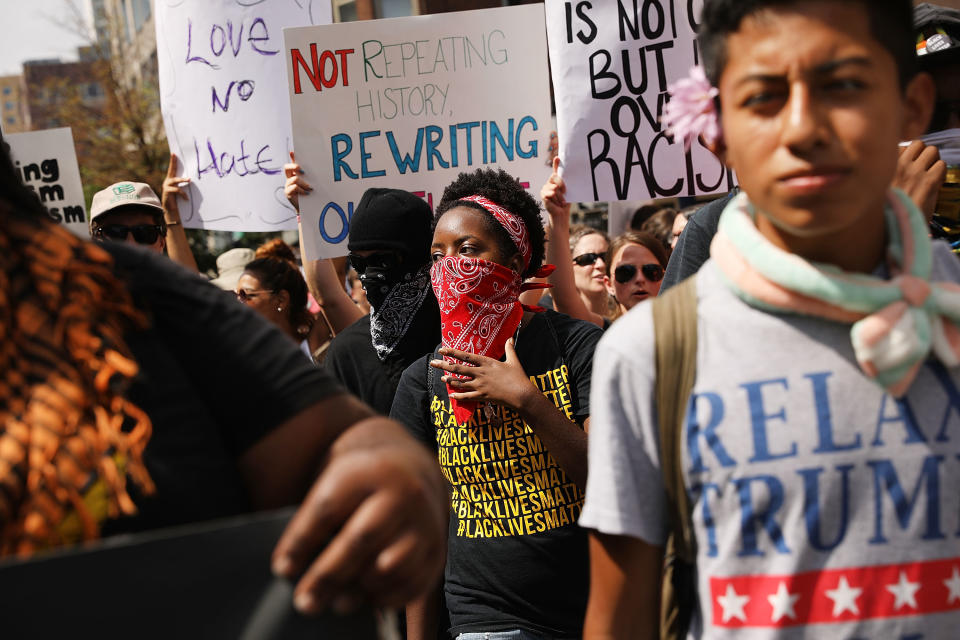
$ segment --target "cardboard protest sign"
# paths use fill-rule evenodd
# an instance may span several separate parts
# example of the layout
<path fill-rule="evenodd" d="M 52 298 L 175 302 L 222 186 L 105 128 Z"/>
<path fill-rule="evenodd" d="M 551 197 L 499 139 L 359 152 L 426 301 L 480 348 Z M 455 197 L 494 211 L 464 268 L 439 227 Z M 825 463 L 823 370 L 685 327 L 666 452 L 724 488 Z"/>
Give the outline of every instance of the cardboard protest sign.
<path fill-rule="evenodd" d="M 156 18 L 161 105 L 170 147 L 180 160 L 180 174 L 190 177 L 189 200 L 180 202 L 181 218 L 186 227 L 239 231 L 272 231 L 296 228 L 296 213 L 283 196 L 283 168 L 292 149 L 282 46 L 282 27 L 330 23 L 331 2 L 319 0 L 261 0 L 252 3 L 235 0 L 158 0 Z"/>
<path fill-rule="evenodd" d="M 545 159 L 551 130 L 543 5 L 523 6 L 283 30 L 296 156 L 315 191 L 300 199 L 304 246 L 309 258 L 345 256 L 349 220 L 363 192 L 370 187 L 402 188 L 423 196 L 432 207 L 459 173 L 483 167 L 500 167 L 521 180 L 536 194 L 551 172 Z"/>
<path fill-rule="evenodd" d="M 71 128 L 58 128 L 47 130 L 4 135 L 4 140 L 8 143 L 16 171 L 22 182 L 36 193 L 51 219 L 65 226 L 80 237 L 89 238 L 89 230 L 85 206 L 85 201 Z"/>
<path fill-rule="evenodd" d="M 726 192 L 734 186 L 734 177 L 709 150 L 696 142 L 686 154 L 682 140 L 672 141 L 664 132 L 659 120 L 668 97 L 667 85 L 687 75 L 699 59 L 694 36 L 703 1 L 675 2 L 671 0 L 612 0 L 605 2 L 546 0 L 547 27 L 558 120 L 559 151 L 568 200 L 579 201 L 652 199 Z"/>

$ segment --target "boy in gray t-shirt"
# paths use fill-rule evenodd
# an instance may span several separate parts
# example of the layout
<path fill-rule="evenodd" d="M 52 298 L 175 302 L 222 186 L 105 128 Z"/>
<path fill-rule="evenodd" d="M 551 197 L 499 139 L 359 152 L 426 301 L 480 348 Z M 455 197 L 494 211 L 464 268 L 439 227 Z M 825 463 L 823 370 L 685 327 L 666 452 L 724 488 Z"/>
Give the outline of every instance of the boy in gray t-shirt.
<path fill-rule="evenodd" d="M 742 189 L 723 214 L 709 261 L 697 276 L 698 322 L 697 376 L 679 441 L 696 542 L 697 603 L 688 636 L 697 638 L 951 638 L 960 626 L 960 343 L 960 266 L 946 246 L 929 242 L 921 214 L 900 192 L 887 192 L 897 160 L 897 143 L 923 133 L 933 101 L 929 77 L 914 74 L 910 1 L 864 2 L 705 0 L 699 39 L 708 78 L 719 90 L 723 138 L 713 144 L 737 173 Z M 590 472 L 581 524 L 591 530 L 591 592 L 584 637 L 656 638 L 662 551 L 670 526 L 662 479 L 654 385 L 654 332 L 650 304 L 643 304 L 612 326 L 595 354 L 591 403 Z"/>

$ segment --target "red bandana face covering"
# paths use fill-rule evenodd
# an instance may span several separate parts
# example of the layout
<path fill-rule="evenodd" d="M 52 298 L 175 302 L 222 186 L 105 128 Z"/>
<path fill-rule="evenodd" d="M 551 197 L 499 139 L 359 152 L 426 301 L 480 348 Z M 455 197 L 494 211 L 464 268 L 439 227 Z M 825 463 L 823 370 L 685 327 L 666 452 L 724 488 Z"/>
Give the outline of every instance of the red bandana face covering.
<path fill-rule="evenodd" d="M 524 311 L 519 301 L 521 278 L 519 274 L 508 268 L 486 260 L 447 256 L 434 263 L 431 270 L 432 286 L 440 307 L 442 340 L 443 346 L 500 360 L 505 353 L 505 343 L 515 332 L 520 324 Z M 467 422 L 477 408 L 477 402 L 451 399 L 453 413 L 458 425 Z M 445 355 L 445 361 L 464 365 L 460 360 Z M 447 384 L 447 393 L 457 393 Z"/>
<path fill-rule="evenodd" d="M 525 310 L 542 311 L 540 307 L 526 307 L 519 302 L 519 295 L 526 290 L 547 288 L 551 285 L 540 283 L 522 283 L 522 275 L 501 265 L 485 260 L 447 256 L 435 262 L 431 270 L 432 286 L 440 307 L 442 336 L 442 346 L 497 359 L 504 356 L 506 341 L 517 331 Z M 474 195 L 459 200 L 479 205 L 488 212 L 507 232 L 523 259 L 524 272 L 530 264 L 532 253 L 528 231 L 523 219 L 482 196 Z M 459 425 L 468 422 L 479 404 L 475 401 L 450 400 L 455 419 Z M 531 277 L 544 278 L 555 270 L 552 265 L 544 265 Z M 457 364 L 467 364 L 446 355 L 445 361 Z M 457 392 L 447 385 L 448 394 Z M 469 376 L 454 376 L 467 380 Z"/>

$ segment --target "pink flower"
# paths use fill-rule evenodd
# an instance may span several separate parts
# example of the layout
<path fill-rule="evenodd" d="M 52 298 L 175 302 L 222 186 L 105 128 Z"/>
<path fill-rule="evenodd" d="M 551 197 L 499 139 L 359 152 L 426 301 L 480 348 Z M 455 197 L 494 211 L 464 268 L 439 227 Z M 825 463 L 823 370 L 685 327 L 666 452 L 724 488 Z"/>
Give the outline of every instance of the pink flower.
<path fill-rule="evenodd" d="M 689 150 L 694 140 L 701 134 L 708 144 L 716 142 L 720 137 L 720 125 L 714 99 L 718 94 L 718 90 L 710 85 L 701 66 L 695 66 L 691 68 L 689 76 L 669 85 L 670 100 L 665 107 L 661 120 L 666 127 L 666 132 L 676 139 L 683 139 L 685 150 Z"/>

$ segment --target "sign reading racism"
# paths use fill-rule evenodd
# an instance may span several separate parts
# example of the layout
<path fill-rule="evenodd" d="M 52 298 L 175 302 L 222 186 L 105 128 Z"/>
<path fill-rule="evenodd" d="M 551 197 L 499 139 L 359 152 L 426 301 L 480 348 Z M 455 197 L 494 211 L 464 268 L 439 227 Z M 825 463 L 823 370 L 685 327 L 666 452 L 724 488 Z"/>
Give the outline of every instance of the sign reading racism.
<path fill-rule="evenodd" d="M 5 134 L 4 139 L 9 145 L 14 166 L 22 183 L 35 192 L 52 220 L 65 226 L 80 237 L 89 238 L 89 233 L 84 196 L 71 128 L 58 128 L 48 130 L 10 134 Z"/>
<path fill-rule="evenodd" d="M 282 51 L 282 27 L 330 23 L 331 17 L 330 3 L 317 0 L 158 0 L 156 17 L 161 103 L 170 148 L 181 159 L 180 173 L 191 178 L 188 201 L 180 203 L 182 222 L 188 227 L 240 231 L 271 231 L 296 228 L 296 213 L 284 198 L 282 168 L 292 147 Z"/>
<path fill-rule="evenodd" d="M 345 255 L 350 217 L 363 192 L 370 187 L 403 188 L 424 197 L 432 207 L 438 202 L 444 188 L 460 174 L 482 167 L 501 167 L 536 192 L 551 173 L 545 158 L 550 136 L 550 113 L 544 18 L 542 4 L 283 30 L 296 157 L 314 191 L 300 200 L 304 248 L 310 258 Z"/>
<path fill-rule="evenodd" d="M 612 0 L 605 2 L 546 0 L 546 12 L 552 74 L 555 92 L 562 173 L 568 189 L 567 198 L 572 201 L 629 200 L 690 196 L 728 191 L 734 184 L 734 178 L 714 154 L 697 141 L 687 153 L 681 140 L 671 140 L 659 121 L 668 100 L 667 85 L 687 75 L 699 59 L 695 36 L 702 0 Z"/>

